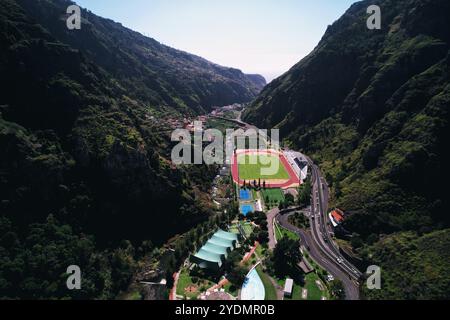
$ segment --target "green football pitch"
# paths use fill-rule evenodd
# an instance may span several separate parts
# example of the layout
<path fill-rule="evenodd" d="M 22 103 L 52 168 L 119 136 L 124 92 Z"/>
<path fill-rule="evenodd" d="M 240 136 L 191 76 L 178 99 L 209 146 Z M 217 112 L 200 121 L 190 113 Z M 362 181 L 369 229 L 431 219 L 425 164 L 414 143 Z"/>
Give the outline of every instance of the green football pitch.
<path fill-rule="evenodd" d="M 245 180 L 249 181 L 261 179 L 264 180 L 286 180 L 290 178 L 288 173 L 286 169 L 279 159 L 278 155 L 245 155 L 243 154 L 238 156 L 238 163 L 239 177 L 241 180 Z M 272 174 L 263 174 L 262 171 L 263 168 L 272 168 L 278 169 Z"/>
<path fill-rule="evenodd" d="M 285 198 L 283 193 L 281 189 L 277 188 L 275 189 L 266 189 L 261 191 L 262 193 L 263 198 L 266 203 L 271 203 L 275 202 L 279 204 L 281 202 L 285 200 Z"/>

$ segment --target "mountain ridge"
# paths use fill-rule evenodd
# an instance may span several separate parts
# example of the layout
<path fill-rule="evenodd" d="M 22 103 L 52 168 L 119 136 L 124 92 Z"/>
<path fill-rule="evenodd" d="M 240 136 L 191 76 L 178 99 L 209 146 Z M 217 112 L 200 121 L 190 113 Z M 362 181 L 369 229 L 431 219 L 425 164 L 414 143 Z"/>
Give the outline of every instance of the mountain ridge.
<path fill-rule="evenodd" d="M 202 113 L 214 106 L 220 106 L 234 103 L 250 102 L 262 88 L 263 84 L 253 81 L 238 69 L 221 66 L 198 56 L 165 45 L 152 38 L 147 37 L 138 32 L 129 29 L 110 19 L 102 18 L 85 9 L 81 12 L 82 22 L 80 30 L 68 30 L 65 26 L 65 8 L 74 2 L 66 0 L 55 0 L 43 6 L 39 1 L 27 0 L 18 1 L 28 14 L 50 31 L 59 41 L 66 43 L 79 50 L 91 60 L 124 83 L 131 80 L 134 85 L 126 88 L 134 94 L 157 105 L 162 104 L 187 112 Z M 134 88 L 139 83 L 139 89 Z"/>
<path fill-rule="evenodd" d="M 372 248 L 375 255 L 383 257 L 377 262 L 385 262 L 387 267 L 385 274 L 395 273 L 394 266 L 383 260 L 389 255 L 382 254 L 383 246 L 374 245 L 386 237 L 411 231 L 416 237 L 450 228 L 450 216 L 445 213 L 449 205 L 446 184 L 450 176 L 446 163 L 450 155 L 445 142 L 450 133 L 449 121 L 450 89 L 450 2 L 441 0 L 360 1 L 351 6 L 341 18 L 331 25 L 316 48 L 288 72 L 268 85 L 243 115 L 243 119 L 262 128 L 279 128 L 287 146 L 301 150 L 312 157 L 321 167 L 332 190 L 330 207 L 339 207 L 348 214 L 344 226 L 349 233 L 343 236 L 351 244 L 356 255 Z M 402 282 L 388 275 L 390 288 L 380 294 L 368 293 L 368 297 L 388 299 L 392 296 L 410 298 L 412 294 Z M 367 7 L 374 4 L 379 5 L 382 13 L 382 30 L 370 30 L 366 28 Z M 428 290 L 435 293 L 429 298 L 449 296 L 443 289 L 449 280 L 442 277 L 429 284 Z M 371 264 L 370 255 L 366 255 L 365 263 Z M 402 263 L 408 264 L 408 257 L 403 257 Z M 391 245 L 385 250 L 394 250 Z"/>
<path fill-rule="evenodd" d="M 161 120 L 166 116 L 177 118 L 192 117 L 217 104 L 250 100 L 259 89 L 237 69 L 219 67 L 200 58 L 162 46 L 112 22 L 83 12 L 90 20 L 84 20 L 80 30 L 69 31 L 65 25 L 66 9 L 71 2 L 59 0 L 34 1 L 20 0 L 1 0 L 0 5 L 0 145 L 2 152 L 0 159 L 0 297 L 30 299 L 113 299 L 130 284 L 131 278 L 144 257 L 158 257 L 159 247 L 169 239 L 218 216 L 209 194 L 217 168 L 204 166 L 176 167 L 170 161 L 171 137 L 157 129 L 168 125 Z M 83 290 L 69 291 L 61 277 L 71 264 L 80 266 L 83 273 Z"/>

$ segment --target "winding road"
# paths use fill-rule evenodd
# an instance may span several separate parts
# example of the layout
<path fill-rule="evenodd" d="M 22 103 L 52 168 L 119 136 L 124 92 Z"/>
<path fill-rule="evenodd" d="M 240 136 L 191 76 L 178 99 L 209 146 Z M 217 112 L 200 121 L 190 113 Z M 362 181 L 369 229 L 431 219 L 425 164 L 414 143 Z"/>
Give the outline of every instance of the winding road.
<path fill-rule="evenodd" d="M 347 300 L 360 300 L 359 286 L 358 282 L 362 275 L 362 273 L 342 256 L 337 245 L 334 241 L 327 217 L 328 212 L 329 190 L 328 186 L 318 167 L 313 162 L 309 157 L 302 155 L 307 159 L 311 171 L 312 187 L 312 192 L 311 205 L 309 214 L 311 229 L 307 231 L 298 228 L 290 224 L 288 217 L 298 210 L 297 208 L 280 211 L 276 210 L 271 211 L 269 218 L 269 232 L 275 218 L 281 226 L 299 235 L 302 247 L 307 250 L 314 261 L 337 279 L 341 280 L 343 284 Z M 248 128 L 258 129 L 256 127 L 244 122 L 239 119 L 233 120 L 222 118 L 223 119 Z M 271 245 L 274 246 L 275 242 L 272 238 Z"/>
<path fill-rule="evenodd" d="M 294 226 L 289 223 L 288 218 L 294 213 L 292 212 L 286 213 L 282 212 L 277 216 L 277 220 L 280 225 L 290 231 L 294 232 L 300 237 L 301 245 L 309 254 L 314 261 L 337 279 L 342 281 L 345 291 L 347 300 L 359 300 L 359 286 L 352 280 L 350 278 L 346 272 L 342 271 L 340 267 L 333 261 L 329 259 L 329 257 L 325 255 L 314 239 L 310 231 L 305 231 Z"/>

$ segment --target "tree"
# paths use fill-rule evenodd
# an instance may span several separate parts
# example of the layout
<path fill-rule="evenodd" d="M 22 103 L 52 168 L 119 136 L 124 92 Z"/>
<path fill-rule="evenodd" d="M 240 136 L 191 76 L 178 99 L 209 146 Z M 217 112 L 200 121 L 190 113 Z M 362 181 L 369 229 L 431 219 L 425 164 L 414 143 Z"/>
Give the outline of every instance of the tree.
<path fill-rule="evenodd" d="M 240 262 L 242 257 L 239 251 L 237 250 L 235 250 L 230 253 L 225 261 L 224 260 L 223 266 L 223 270 L 226 272 L 231 272 L 236 265 L 239 265 Z"/>
<path fill-rule="evenodd" d="M 306 206 L 310 205 L 311 201 L 311 196 L 312 188 L 311 183 L 308 179 L 299 189 L 298 204 L 300 206 Z"/>
<path fill-rule="evenodd" d="M 257 239 L 260 244 L 268 243 L 269 241 L 269 234 L 267 230 L 264 230 L 262 229 L 258 232 Z"/>
<path fill-rule="evenodd" d="M 298 263 L 302 260 L 302 255 L 300 250 L 300 246 L 299 242 L 285 237 L 280 240 L 277 244 L 273 252 L 273 264 L 275 273 L 280 276 L 283 277 L 287 275 L 294 274 L 296 271 Z"/>
<path fill-rule="evenodd" d="M 329 283 L 331 293 L 336 299 L 340 300 L 344 300 L 346 296 L 343 284 L 341 280 L 336 279 L 332 281 Z"/>
<path fill-rule="evenodd" d="M 364 244 L 364 243 L 361 238 L 359 234 L 355 233 L 352 236 L 351 241 L 350 241 L 352 246 L 354 249 L 358 249 L 362 247 Z"/>
<path fill-rule="evenodd" d="M 294 204 L 295 200 L 293 195 L 289 193 L 288 192 L 285 196 L 285 200 L 287 207 L 288 207 Z"/>
<path fill-rule="evenodd" d="M 234 266 L 230 272 L 228 273 L 227 278 L 230 282 L 237 286 L 241 286 L 245 279 L 247 273 L 247 269 L 242 266 L 238 264 L 239 265 Z"/>

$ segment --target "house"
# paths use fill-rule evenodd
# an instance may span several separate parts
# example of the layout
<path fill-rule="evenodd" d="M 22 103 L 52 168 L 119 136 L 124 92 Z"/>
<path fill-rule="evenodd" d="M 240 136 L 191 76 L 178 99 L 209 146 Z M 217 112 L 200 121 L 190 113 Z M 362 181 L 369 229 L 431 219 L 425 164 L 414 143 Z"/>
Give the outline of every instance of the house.
<path fill-rule="evenodd" d="M 336 228 L 342 224 L 345 218 L 344 219 L 344 215 L 342 211 L 338 209 L 336 209 L 329 213 L 329 217 L 330 221 L 334 228 Z"/>
<path fill-rule="evenodd" d="M 284 297 L 289 298 L 293 297 L 292 296 L 294 283 L 293 279 L 286 279 L 284 290 Z"/>

